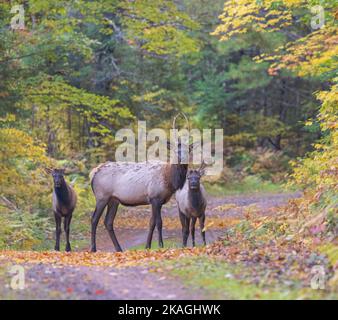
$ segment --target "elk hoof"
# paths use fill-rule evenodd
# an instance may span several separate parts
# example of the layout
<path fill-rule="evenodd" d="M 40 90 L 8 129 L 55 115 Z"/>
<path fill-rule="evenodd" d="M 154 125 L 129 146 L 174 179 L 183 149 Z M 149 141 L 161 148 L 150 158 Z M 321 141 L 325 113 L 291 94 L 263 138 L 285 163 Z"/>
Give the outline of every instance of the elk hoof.
<path fill-rule="evenodd" d="M 71 250 L 71 248 L 70 244 L 68 245 L 66 245 L 65 251 L 68 252 L 72 251 Z"/>
<path fill-rule="evenodd" d="M 60 250 L 59 246 L 55 246 L 54 250 L 56 251 L 60 251 Z"/>
<path fill-rule="evenodd" d="M 92 253 L 95 253 L 97 251 L 95 247 L 92 247 L 91 250 Z"/>

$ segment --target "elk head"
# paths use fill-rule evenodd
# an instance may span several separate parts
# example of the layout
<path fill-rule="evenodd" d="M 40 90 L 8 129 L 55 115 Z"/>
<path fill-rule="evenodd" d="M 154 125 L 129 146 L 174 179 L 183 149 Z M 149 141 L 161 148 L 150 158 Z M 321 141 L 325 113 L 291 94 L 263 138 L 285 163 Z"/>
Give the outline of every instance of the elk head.
<path fill-rule="evenodd" d="M 193 169 L 188 171 L 187 176 L 188 181 L 189 189 L 194 190 L 198 190 L 200 187 L 200 181 L 201 177 L 205 174 L 206 163 L 203 161 L 199 169 Z"/>
<path fill-rule="evenodd" d="M 61 187 L 62 183 L 63 185 L 64 179 L 65 169 L 53 169 L 47 168 L 45 169 L 46 173 L 47 173 L 52 175 L 54 183 L 54 187 L 57 188 Z"/>

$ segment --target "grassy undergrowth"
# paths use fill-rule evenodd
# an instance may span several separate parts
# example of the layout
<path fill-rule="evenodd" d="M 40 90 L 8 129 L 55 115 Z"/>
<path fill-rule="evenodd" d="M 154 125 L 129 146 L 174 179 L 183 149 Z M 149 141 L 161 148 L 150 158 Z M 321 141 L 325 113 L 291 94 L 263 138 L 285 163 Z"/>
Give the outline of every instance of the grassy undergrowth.
<path fill-rule="evenodd" d="M 209 299 L 266 299 L 272 300 L 295 299 L 336 299 L 331 292 L 329 293 L 324 290 L 314 290 L 310 288 L 305 288 L 296 282 L 292 282 L 287 286 L 282 284 L 272 283 L 268 284 L 261 280 L 257 283 L 251 283 L 240 278 L 246 267 L 238 265 L 234 266 L 220 260 L 209 257 L 189 257 L 178 260 L 166 261 L 160 266 L 173 275 L 179 277 L 184 283 L 190 287 L 198 289 L 202 288 Z"/>
<path fill-rule="evenodd" d="M 164 242 L 164 249 L 182 248 L 180 247 L 182 247 L 180 243 L 179 244 L 177 239 L 165 239 Z M 145 244 L 146 243 L 142 244 L 128 248 L 128 250 L 144 250 L 145 248 Z M 157 241 L 153 241 L 152 244 L 152 248 L 149 250 L 156 250 L 160 249 Z"/>
<path fill-rule="evenodd" d="M 73 214 L 72 221 L 70 227 L 70 241 L 72 250 L 76 251 L 83 250 L 89 248 L 90 242 L 90 215 L 85 215 L 76 210 Z M 29 249 L 36 251 L 45 251 L 54 250 L 55 242 L 55 224 L 54 219 L 50 216 L 49 223 L 49 228 L 48 233 L 46 229 L 45 237 L 43 241 L 36 242 L 31 248 L 24 248 Z M 66 237 L 62 224 L 62 229 L 60 241 L 60 249 L 62 252 L 65 248 L 66 242 Z M 12 247 L 7 249 L 13 249 Z"/>
<path fill-rule="evenodd" d="M 209 194 L 215 196 L 224 196 L 245 194 L 256 193 L 274 193 L 283 192 L 287 191 L 285 187 L 281 184 L 277 184 L 270 181 L 265 181 L 256 176 L 248 176 L 241 180 L 242 181 L 227 183 L 220 183 L 212 184 L 204 181 L 204 186 Z"/>

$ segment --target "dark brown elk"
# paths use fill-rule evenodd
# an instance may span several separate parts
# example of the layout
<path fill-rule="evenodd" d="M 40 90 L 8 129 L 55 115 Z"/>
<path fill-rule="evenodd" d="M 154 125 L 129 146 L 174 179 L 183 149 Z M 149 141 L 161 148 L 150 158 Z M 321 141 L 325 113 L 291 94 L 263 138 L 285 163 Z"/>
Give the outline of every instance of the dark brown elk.
<path fill-rule="evenodd" d="M 54 183 L 52 199 L 52 206 L 54 214 L 56 226 L 56 239 L 55 250 L 58 251 L 60 250 L 60 241 L 61 229 L 62 217 L 64 220 L 64 229 L 66 236 L 66 246 L 65 250 L 68 252 L 71 251 L 71 247 L 69 239 L 70 233 L 70 225 L 72 217 L 73 212 L 76 206 L 77 198 L 76 194 L 73 188 L 65 181 L 64 174 L 64 169 L 46 169 L 47 172 L 52 175 Z"/>
<path fill-rule="evenodd" d="M 146 243 L 146 248 L 151 248 L 153 232 L 156 225 L 158 232 L 158 237 L 159 247 L 163 248 L 161 207 L 168 202 L 172 195 L 184 186 L 188 166 L 187 161 L 182 161 L 182 157 L 185 157 L 181 143 L 179 141 L 176 146 L 168 144 L 170 149 L 173 146 L 178 159 L 176 164 L 160 161 L 149 161 L 136 163 L 132 162 L 108 162 L 99 166 L 91 171 L 91 181 L 92 187 L 96 200 L 96 207 L 92 217 L 92 224 L 91 251 L 96 252 L 96 231 L 99 220 L 105 208 L 108 207 L 104 223 L 116 250 L 117 251 L 123 251 L 116 237 L 113 225 L 119 204 L 127 206 L 151 205 L 152 209 L 148 235 Z M 193 149 L 193 145 L 189 145 L 189 153 Z"/>
<path fill-rule="evenodd" d="M 204 245 L 206 245 L 205 233 L 204 229 L 205 217 L 205 211 L 207 203 L 205 190 L 203 186 L 200 182 L 200 178 L 204 173 L 205 163 L 203 162 L 201 166 L 198 170 L 189 170 L 187 174 L 187 179 L 185 183 L 184 187 L 176 192 L 176 200 L 179 212 L 179 215 L 182 227 L 183 246 L 186 247 L 189 234 L 189 227 L 191 230 L 192 242 L 192 246 L 195 247 L 195 228 L 196 220 L 199 219 L 201 233 Z"/>

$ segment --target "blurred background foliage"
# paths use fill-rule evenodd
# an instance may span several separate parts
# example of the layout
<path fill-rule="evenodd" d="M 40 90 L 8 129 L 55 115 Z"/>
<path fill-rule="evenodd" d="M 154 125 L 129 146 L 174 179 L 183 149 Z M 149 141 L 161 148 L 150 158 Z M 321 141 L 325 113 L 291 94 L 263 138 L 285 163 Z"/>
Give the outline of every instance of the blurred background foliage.
<path fill-rule="evenodd" d="M 247 185 L 250 191 L 256 185 L 268 185 L 267 190 L 275 190 L 273 186 L 287 181 L 299 188 L 304 188 L 314 202 L 324 201 L 331 209 L 337 206 L 337 112 L 337 9 L 335 1 L 269 1 L 179 0 L 175 1 L 143 0 L 136 1 L 110 0 L 47 1 L 39 0 L 16 1 L 25 7 L 25 30 L 14 30 L 10 28 L 12 1 L 0 2 L 0 146 L 1 152 L 0 247 L 39 247 L 50 235 L 50 209 L 51 179 L 42 170 L 48 166 L 62 166 L 68 170 L 68 181 L 72 181 L 80 197 L 76 214 L 82 219 L 88 219 L 88 213 L 93 207 L 93 200 L 88 180 L 88 171 L 99 162 L 114 159 L 116 144 L 113 137 L 116 131 L 123 127 L 135 128 L 138 120 L 147 120 L 147 128 L 158 127 L 169 129 L 173 118 L 180 110 L 188 114 L 193 125 L 198 128 L 224 128 L 224 171 L 220 176 L 208 179 L 213 188 L 231 189 L 234 183 Z M 325 13 L 325 26 L 317 30 L 311 30 L 310 21 L 313 16 L 308 5 L 323 5 Z M 74 222 L 75 233 L 81 238 L 83 224 Z"/>

